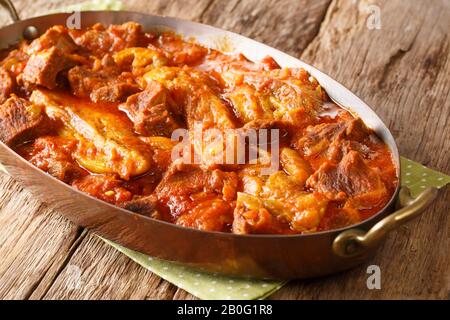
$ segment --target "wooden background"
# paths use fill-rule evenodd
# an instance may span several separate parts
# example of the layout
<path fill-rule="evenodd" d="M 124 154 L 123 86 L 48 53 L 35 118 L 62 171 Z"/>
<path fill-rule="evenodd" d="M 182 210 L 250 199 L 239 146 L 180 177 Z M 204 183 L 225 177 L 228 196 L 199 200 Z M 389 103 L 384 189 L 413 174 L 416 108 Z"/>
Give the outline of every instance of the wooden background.
<path fill-rule="evenodd" d="M 449 90 L 450 86 L 449 32 L 450 28 L 450 0 L 421 1 L 395 0 L 358 1 L 352 0 L 194 0 L 183 1 L 156 0 L 148 1 L 126 1 L 129 10 L 180 17 L 209 24 L 243 34 L 294 55 L 324 71 L 348 87 L 375 109 L 395 135 L 402 155 L 449 174 L 450 168 Z M 194 297 L 152 274 L 105 244 L 88 231 L 73 224 L 34 199 L 14 181 L 5 175 L 0 175 L 0 298 L 7 299 L 193 299 Z M 449 192 L 448 187 L 432 208 L 419 219 L 391 234 L 375 258 L 365 266 L 331 277 L 304 281 L 294 281 L 271 297 L 275 299 L 418 298 L 449 298 L 450 281 Z M 31 17 L 76 1 L 14 0 L 21 17 Z M 382 274 L 382 290 L 368 290 L 366 286 L 366 267 L 371 264 L 379 264 Z M 366 26 L 374 4 L 381 9 L 381 29 L 371 29 Z M 8 15 L 0 13 L 0 25 L 9 23 Z M 74 285 L 74 279 L 81 279 L 80 283 Z"/>

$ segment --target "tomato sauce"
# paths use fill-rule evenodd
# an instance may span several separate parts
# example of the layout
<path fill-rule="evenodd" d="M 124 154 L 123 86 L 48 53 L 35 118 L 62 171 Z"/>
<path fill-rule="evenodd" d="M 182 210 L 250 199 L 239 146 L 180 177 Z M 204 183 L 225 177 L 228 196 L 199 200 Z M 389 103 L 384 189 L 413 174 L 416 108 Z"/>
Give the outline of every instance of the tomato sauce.
<path fill-rule="evenodd" d="M 398 184 L 396 169 L 389 147 L 355 115 L 333 103 L 318 82 L 303 69 L 281 67 L 270 56 L 258 62 L 251 61 L 241 54 L 228 54 L 204 47 L 170 32 L 160 33 L 144 32 L 139 24 L 130 22 L 122 25 L 103 26 L 99 24 L 82 30 L 72 31 L 57 25 L 31 43 L 24 41 L 16 49 L 1 53 L 0 74 L 3 80 L 0 89 L 0 130 L 5 133 L 0 137 L 26 159 L 42 170 L 76 188 L 99 199 L 154 218 L 201 230 L 254 234 L 262 233 L 289 234 L 307 233 L 344 227 L 370 218 L 389 202 Z M 230 142 L 221 142 L 208 149 L 208 141 L 195 141 L 195 123 L 201 123 L 204 137 L 208 129 L 217 129 L 225 138 L 233 130 L 243 133 L 269 131 L 269 138 L 278 129 L 278 140 L 257 145 L 257 159 L 246 155 L 244 163 L 214 162 L 212 148 L 229 146 Z M 173 157 L 173 152 L 180 140 L 172 138 L 172 132 L 185 129 L 188 150 L 204 155 L 199 163 L 183 163 Z M 264 174 L 267 164 L 262 163 L 262 154 L 276 160 L 276 171 Z M 245 140 L 244 148 L 254 147 L 249 140 Z"/>

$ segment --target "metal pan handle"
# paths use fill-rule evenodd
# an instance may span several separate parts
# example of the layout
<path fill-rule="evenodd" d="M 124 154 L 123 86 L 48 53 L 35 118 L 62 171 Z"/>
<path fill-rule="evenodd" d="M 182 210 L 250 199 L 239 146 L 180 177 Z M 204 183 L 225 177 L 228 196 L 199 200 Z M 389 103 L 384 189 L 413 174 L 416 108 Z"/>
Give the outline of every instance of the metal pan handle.
<path fill-rule="evenodd" d="M 20 18 L 18 14 L 16 9 L 11 1 L 12 0 L 0 0 L 0 5 L 6 8 L 8 11 L 13 21 L 16 22 L 20 21 Z M 39 35 L 39 30 L 34 26 L 30 25 L 30 26 L 25 27 L 23 31 L 23 37 L 28 40 L 32 40 L 37 38 Z"/>
<path fill-rule="evenodd" d="M 0 5 L 1 5 L 7 9 L 13 21 L 16 22 L 20 20 L 19 16 L 16 9 L 13 4 L 10 0 L 0 0 Z"/>
<path fill-rule="evenodd" d="M 338 256 L 347 258 L 358 256 L 363 254 L 370 248 L 376 247 L 388 233 L 421 214 L 434 200 L 438 194 L 438 189 L 431 187 L 422 192 L 417 198 L 411 198 L 410 191 L 407 187 L 403 187 L 400 191 L 398 205 L 400 209 L 378 222 L 368 232 L 358 229 L 351 229 L 343 232 L 336 237 L 333 243 L 333 252 Z"/>

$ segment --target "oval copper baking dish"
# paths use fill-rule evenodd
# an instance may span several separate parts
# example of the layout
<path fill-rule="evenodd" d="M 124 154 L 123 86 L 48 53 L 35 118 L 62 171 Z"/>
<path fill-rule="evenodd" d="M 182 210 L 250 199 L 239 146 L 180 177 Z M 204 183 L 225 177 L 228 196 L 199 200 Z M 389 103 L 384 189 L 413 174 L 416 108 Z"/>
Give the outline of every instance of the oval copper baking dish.
<path fill-rule="evenodd" d="M 410 198 L 408 191 L 398 187 L 387 205 L 371 218 L 356 225 L 340 229 L 303 235 L 241 235 L 193 230 L 146 217 L 103 202 L 76 190 L 36 168 L 0 142 L 0 158 L 1 168 L 24 185 L 39 198 L 79 225 L 93 230 L 98 234 L 131 249 L 166 260 L 177 262 L 203 270 L 231 275 L 265 278 L 301 278 L 314 277 L 334 273 L 353 267 L 370 257 L 388 232 L 420 214 L 436 197 L 437 189 L 429 188 L 415 199 Z M 334 101 L 355 113 L 384 140 L 391 150 L 397 169 L 397 175 L 400 176 L 400 162 L 397 147 L 391 133 L 374 112 L 363 102 L 343 86 L 318 70 L 282 52 L 242 36 L 201 24 L 172 18 L 147 15 L 131 12 L 115 12 L 99 11 L 81 13 L 81 27 L 89 26 L 99 22 L 107 25 L 134 21 L 143 25 L 144 29 L 167 28 L 187 37 L 194 37 L 203 45 L 214 47 L 225 39 L 227 44 L 254 61 L 270 55 L 283 67 L 302 67 L 318 80 Z M 55 24 L 65 24 L 70 14 L 54 14 L 20 21 L 9 0 L 3 0 L 16 23 L 0 29 L 0 48 L 5 48 L 15 43 L 23 37 L 36 37 Z"/>

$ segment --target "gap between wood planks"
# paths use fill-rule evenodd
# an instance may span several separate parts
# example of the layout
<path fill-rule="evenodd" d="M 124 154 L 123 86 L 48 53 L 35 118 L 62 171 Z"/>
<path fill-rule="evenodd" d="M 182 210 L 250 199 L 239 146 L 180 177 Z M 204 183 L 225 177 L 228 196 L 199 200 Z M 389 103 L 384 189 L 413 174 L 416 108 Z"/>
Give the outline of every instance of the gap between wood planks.
<path fill-rule="evenodd" d="M 51 276 L 51 281 L 49 281 L 48 285 L 43 288 L 41 296 L 44 297 L 47 293 L 51 287 L 55 279 L 59 278 L 58 277 L 70 261 L 74 253 L 80 245 L 88 233 L 88 230 L 80 226 L 78 226 L 77 232 L 77 236 L 73 240 L 68 251 L 66 257 L 62 261 L 57 268 L 56 272 Z M 26 295 L 24 299 L 29 299 L 35 292 L 42 282 L 44 278 L 48 275 L 48 271 L 53 267 L 50 265 L 46 272 L 41 276 L 39 280 L 29 291 Z"/>

